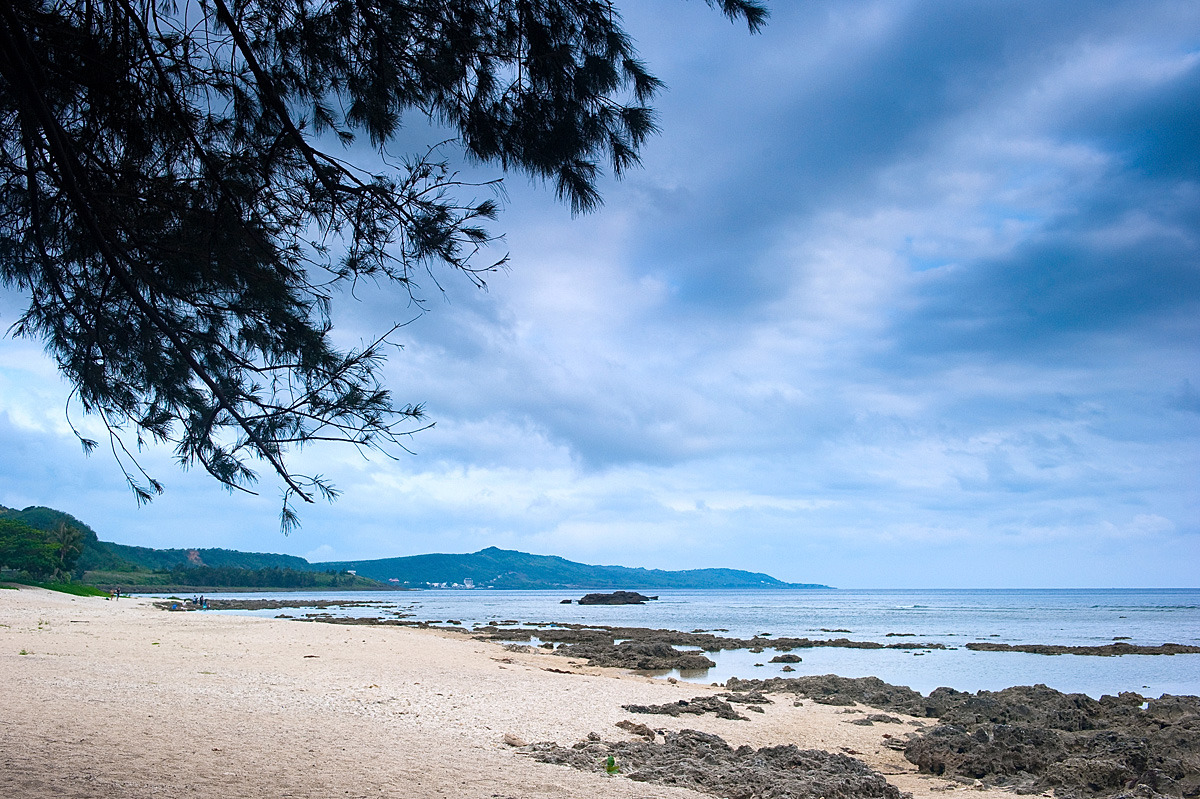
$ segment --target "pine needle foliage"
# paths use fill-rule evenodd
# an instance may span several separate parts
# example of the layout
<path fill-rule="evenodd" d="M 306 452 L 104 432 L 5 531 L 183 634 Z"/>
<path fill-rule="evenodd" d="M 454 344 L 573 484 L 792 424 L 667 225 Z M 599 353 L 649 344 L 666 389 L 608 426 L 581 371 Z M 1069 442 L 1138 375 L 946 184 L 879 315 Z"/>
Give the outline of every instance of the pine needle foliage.
<path fill-rule="evenodd" d="M 365 280 L 416 288 L 419 277 L 449 268 L 479 283 L 500 263 L 476 263 L 494 237 L 485 226 L 498 212 L 489 185 L 464 185 L 449 164 L 455 156 L 544 180 L 575 213 L 600 205 L 597 180 L 606 169 L 618 176 L 638 163 L 639 149 L 656 128 L 650 102 L 661 85 L 640 60 L 615 8 L 604 0 L 4 0 L 0 13 L 0 279 L 29 298 L 27 308 L 10 332 L 42 340 L 74 390 L 72 402 L 104 422 L 112 450 L 138 500 L 147 501 L 163 487 L 138 464 L 137 450 L 149 441 L 170 443 L 184 468 L 199 465 L 228 488 L 250 491 L 263 464 L 283 481 L 283 529 L 296 525 L 293 500 L 336 495 L 323 477 L 293 472 L 286 456 L 311 441 L 336 441 L 391 453 L 426 424 L 422 406 L 397 404 L 379 378 L 390 330 L 358 349 L 342 351 L 331 341 L 330 302 L 337 291 Z M 407 119 L 423 119 L 453 132 L 450 140 L 412 157 L 394 158 L 389 149 Z M 756 31 L 767 15 L 757 0 L 705 0 Z M 365 137 L 374 154 L 369 167 L 349 154 Z M 78 434 L 87 451 L 99 442 Z"/>

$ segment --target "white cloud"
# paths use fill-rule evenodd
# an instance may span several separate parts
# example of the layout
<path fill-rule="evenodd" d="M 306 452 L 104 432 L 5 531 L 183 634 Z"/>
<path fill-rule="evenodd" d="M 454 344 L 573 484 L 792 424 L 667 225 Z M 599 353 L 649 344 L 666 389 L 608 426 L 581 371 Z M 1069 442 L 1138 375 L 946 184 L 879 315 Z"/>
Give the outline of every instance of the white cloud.
<path fill-rule="evenodd" d="M 1155 247 L 1195 264 L 1194 183 L 1148 184 L 1128 166 L 1129 154 L 1093 129 L 1196 70 L 1197 11 L 1172 2 L 1089 10 L 1050 4 L 1038 30 L 973 22 L 970 8 L 942 15 L 924 4 L 779 4 L 763 37 L 747 37 L 707 10 L 667 1 L 625 9 L 673 88 L 662 100 L 664 133 L 646 150 L 646 170 L 606 189 L 610 205 L 597 214 L 574 220 L 543 191 L 516 185 L 499 224 L 514 260 L 484 294 L 447 275 L 444 298 L 430 287 L 429 312 L 399 334 L 406 347 L 388 365 L 389 384 L 402 401 L 424 401 L 437 426 L 411 440 L 415 455 L 363 460 L 352 450 L 315 446 L 295 458 L 300 470 L 325 472 L 346 493 L 337 504 L 303 509 L 305 528 L 286 540 L 277 537 L 275 486 L 265 479 L 262 498 L 228 497 L 201 474 L 179 475 L 162 449 L 149 453 L 171 492 L 142 513 L 104 472 L 104 456 L 77 461 L 59 411 L 66 392 L 37 345 L 5 340 L 0 352 L 0 443 L 32 460 L 0 473 L 7 496 L 104 515 L 97 527 L 128 543 L 282 548 L 317 559 L 374 557 L 502 546 L 601 562 L 674 568 L 731 565 L 794 580 L 849 585 L 970 585 L 987 563 L 1002 583 L 1032 585 L 1111 579 L 1138 545 L 1150 542 L 1138 584 L 1192 583 L 1199 502 L 1200 423 L 1178 386 L 1200 385 L 1193 314 L 1148 302 L 1150 282 L 1115 283 L 1135 309 L 1123 317 L 1097 305 L 1103 283 L 1159 264 L 1100 267 L 1103 256 Z M 347 343 L 417 314 L 404 295 L 368 294 L 362 304 L 338 304 Z M 1080 262 L 1075 272 L 1040 268 L 1063 249 Z M 696 18 L 695 41 L 660 22 Z M 1067 576 L 1053 565 L 1066 559 L 1078 566 Z M 1088 312 L 1108 326 L 1079 323 Z M 1190 283 L 1165 290 L 1186 297 Z"/>
<path fill-rule="evenodd" d="M 305 553 L 303 557 L 310 562 L 324 562 L 336 560 L 337 551 L 331 546 L 327 544 L 323 544 Z"/>

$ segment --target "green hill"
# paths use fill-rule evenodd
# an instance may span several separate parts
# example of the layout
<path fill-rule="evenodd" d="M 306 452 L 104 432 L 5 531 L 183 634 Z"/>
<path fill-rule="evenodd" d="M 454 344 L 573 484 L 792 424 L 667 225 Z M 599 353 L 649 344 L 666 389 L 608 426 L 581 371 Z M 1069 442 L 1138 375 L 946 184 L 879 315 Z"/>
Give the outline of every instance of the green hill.
<path fill-rule="evenodd" d="M 179 567 L 231 567 L 245 569 L 255 569 L 280 568 L 307 571 L 316 570 L 314 566 L 302 557 L 278 554 L 246 552 L 218 548 L 206 549 L 158 549 L 101 542 L 110 552 L 139 567 L 152 570 L 169 570 Z"/>
<path fill-rule="evenodd" d="M 130 571 L 136 569 L 136 564 L 125 559 L 115 551 L 120 545 L 99 541 L 97 534 L 88 525 L 67 513 L 42 506 L 30 506 L 20 511 L 0 506 L 0 516 L 25 523 L 34 528 L 49 532 L 54 530 L 60 522 L 78 529 L 83 535 L 84 547 L 75 567 L 77 571 Z"/>
<path fill-rule="evenodd" d="M 219 548 L 203 549 L 159 549 L 101 541 L 90 526 L 69 514 L 48 507 L 32 506 L 19 511 L 0 506 L 0 517 L 22 522 L 39 530 L 53 531 L 61 522 L 82 531 L 84 547 L 75 568 L 76 573 L 132 573 L 144 571 L 167 572 L 181 568 L 210 567 L 214 569 L 240 569 L 256 571 L 267 569 L 289 569 L 299 571 L 325 571 L 315 567 L 302 557 L 278 554 L 244 552 Z"/>
<path fill-rule="evenodd" d="M 431 554 L 369 560 L 311 563 L 298 556 L 219 549 L 159 549 L 100 541 L 92 528 L 67 513 L 36 505 L 19 511 L 0 506 L 0 517 L 11 518 L 42 530 L 52 531 L 61 522 L 76 527 L 84 533 L 84 548 L 75 571 L 108 582 L 137 581 L 136 574 L 155 572 L 163 579 L 179 579 L 180 570 L 272 570 L 337 573 L 353 569 L 360 577 L 411 587 L 466 585 L 468 580 L 476 587 L 503 589 L 675 589 L 829 588 L 824 585 L 785 583 L 766 574 L 721 568 L 678 571 L 583 564 L 555 556 L 537 555 L 492 547 L 470 554 Z M 197 578 L 209 572 L 196 571 Z"/>
<path fill-rule="evenodd" d="M 353 570 L 360 575 L 383 581 L 397 580 L 400 584 L 417 587 L 462 584 L 469 579 L 476 587 L 506 589 L 606 589 L 819 588 L 828 588 L 822 585 L 785 583 L 765 574 L 718 568 L 677 571 L 582 564 L 554 556 L 536 555 L 490 547 L 475 553 L 465 554 L 432 554 L 372 560 L 327 562 L 312 564 L 319 569 Z"/>

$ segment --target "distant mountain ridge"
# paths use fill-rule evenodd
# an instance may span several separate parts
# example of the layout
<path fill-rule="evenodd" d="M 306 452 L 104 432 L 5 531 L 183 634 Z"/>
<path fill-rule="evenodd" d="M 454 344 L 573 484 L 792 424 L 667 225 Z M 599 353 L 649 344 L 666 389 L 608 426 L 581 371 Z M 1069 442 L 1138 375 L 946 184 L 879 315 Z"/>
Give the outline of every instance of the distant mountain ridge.
<path fill-rule="evenodd" d="M 230 567 L 242 569 L 286 569 L 323 572 L 352 570 L 362 577 L 405 587 L 467 587 L 505 589 L 700 589 L 741 588 L 795 589 L 830 588 L 819 584 L 786 583 L 766 574 L 723 568 L 696 569 L 680 571 L 583 564 L 557 556 L 538 555 L 493 547 L 466 554 L 429 554 L 368 560 L 315 562 L 296 556 L 212 548 L 198 549 L 159 549 L 101 541 L 91 527 L 69 514 L 46 507 L 32 506 L 18 511 L 0 506 L 0 515 L 43 530 L 52 530 L 61 521 L 84 532 L 84 549 L 78 564 L 79 571 L 169 571 L 178 567 Z"/>
<path fill-rule="evenodd" d="M 712 568 L 679 571 L 581 564 L 556 556 L 538 555 L 489 547 L 478 552 L 466 554 L 432 554 L 369 560 L 313 563 L 312 568 L 356 571 L 358 575 L 416 587 L 465 585 L 469 579 L 475 588 L 523 589 L 646 589 L 777 588 L 781 589 L 830 588 L 826 585 L 787 583 L 765 574 L 725 568 Z"/>

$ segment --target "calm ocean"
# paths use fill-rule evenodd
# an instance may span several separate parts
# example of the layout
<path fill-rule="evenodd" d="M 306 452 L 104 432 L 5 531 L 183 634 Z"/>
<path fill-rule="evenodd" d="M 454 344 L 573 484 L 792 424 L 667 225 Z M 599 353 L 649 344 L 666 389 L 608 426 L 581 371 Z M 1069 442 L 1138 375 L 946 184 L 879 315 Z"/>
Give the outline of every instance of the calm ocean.
<path fill-rule="evenodd" d="M 347 608 L 349 615 L 409 614 L 416 621 L 459 621 L 468 627 L 504 620 L 526 623 L 565 622 L 690 630 L 727 630 L 727 636 L 745 638 L 768 632 L 774 636 L 841 637 L 862 641 L 942 643 L 948 650 L 865 650 L 830 648 L 795 650 L 803 659 L 788 676 L 832 673 L 848 677 L 873 676 L 927 693 L 940 685 L 973 692 L 1041 682 L 1064 692 L 1083 692 L 1095 697 L 1130 690 L 1154 697 L 1164 693 L 1200 695 L 1200 655 L 1102 657 L 971 651 L 961 647 L 970 641 L 1041 644 L 1100 645 L 1120 639 L 1136 644 L 1200 644 L 1200 589 L 1108 590 L 841 590 L 760 590 L 658 591 L 659 600 L 643 606 L 585 606 L 560 604 L 560 599 L 580 597 L 580 591 L 443 590 L 388 593 L 225 594 L 221 597 L 327 598 L 379 602 L 371 608 Z M 703 673 L 672 674 L 696 682 L 722 682 L 732 675 L 744 678 L 782 676 L 781 665 L 769 663 L 774 651 L 756 654 L 743 650 L 709 654 L 718 666 Z M 256 615 L 276 615 L 282 611 L 271 610 Z"/>

